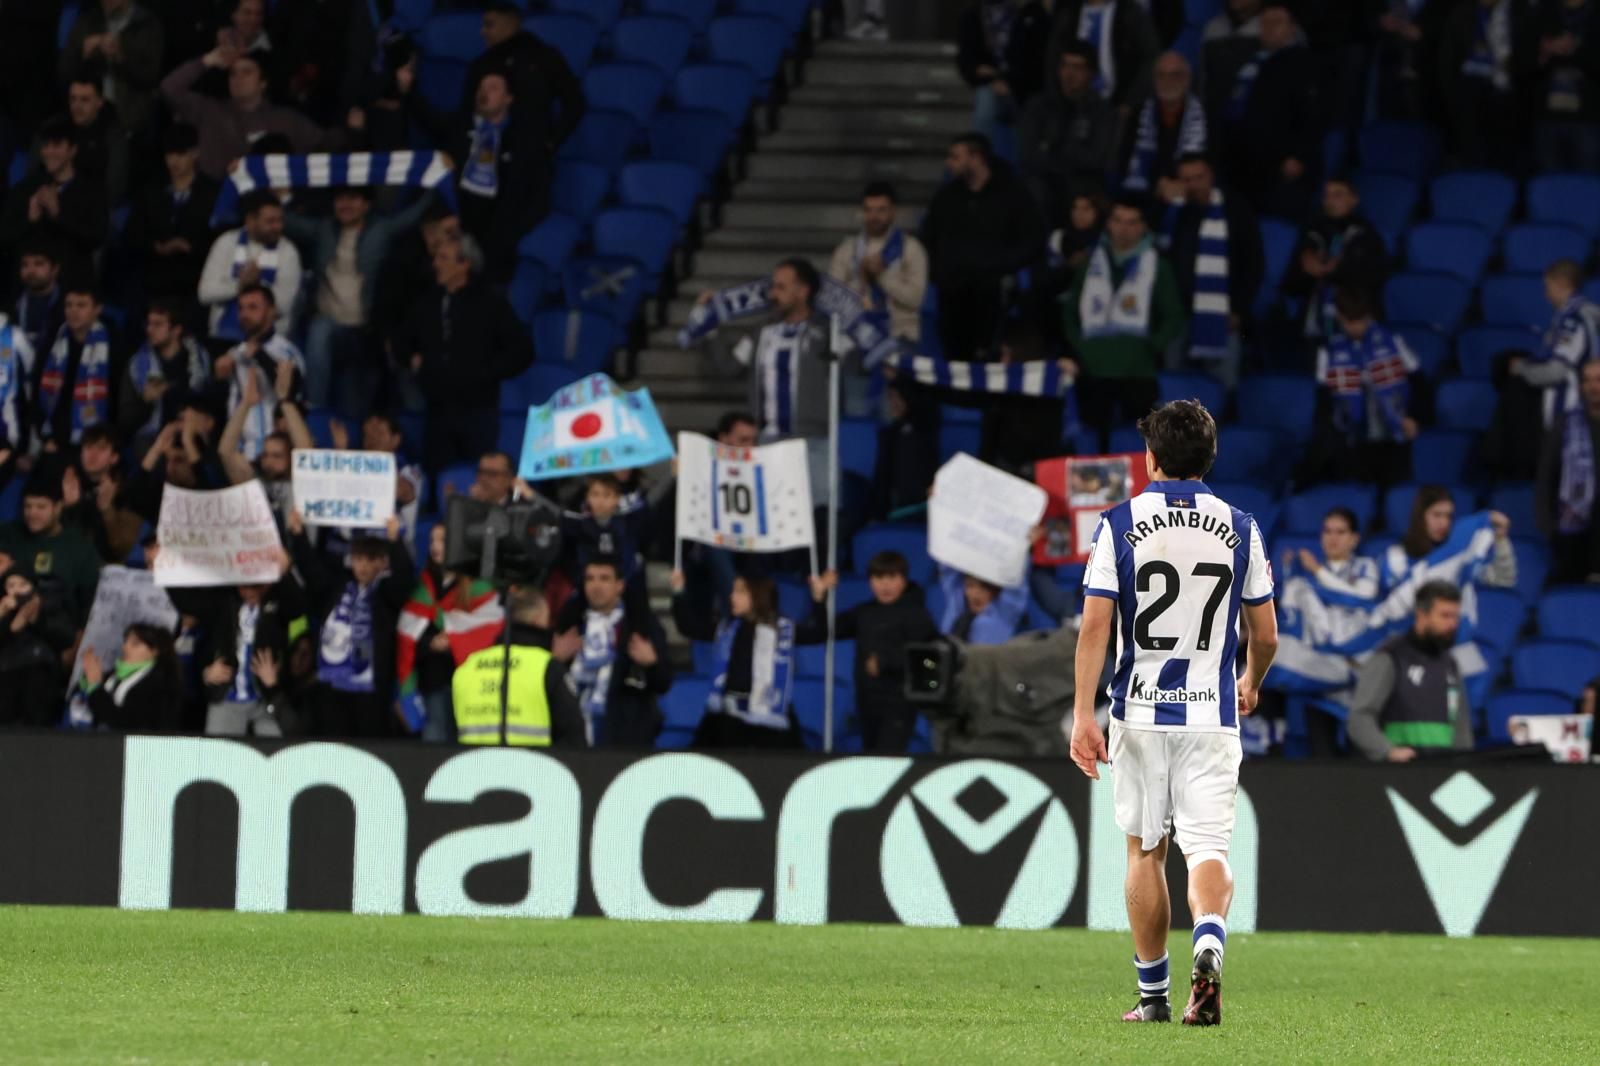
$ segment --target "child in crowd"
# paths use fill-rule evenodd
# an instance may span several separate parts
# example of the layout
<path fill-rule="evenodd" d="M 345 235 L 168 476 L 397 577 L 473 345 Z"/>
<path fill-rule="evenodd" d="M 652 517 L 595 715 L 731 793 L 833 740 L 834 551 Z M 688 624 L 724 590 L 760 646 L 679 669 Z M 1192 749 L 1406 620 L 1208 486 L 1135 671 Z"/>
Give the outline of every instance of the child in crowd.
<path fill-rule="evenodd" d="M 183 731 L 182 683 L 172 634 L 158 626 L 138 623 L 126 627 L 120 653 L 109 674 L 92 648 L 84 652 L 80 683 L 97 726 L 121 731 L 174 733 Z"/>
<path fill-rule="evenodd" d="M 939 628 L 942 633 L 970 644 L 987 645 L 1004 643 L 1016 635 L 1027 609 L 1028 599 L 1027 581 L 1014 588 L 1003 588 L 940 564 L 938 575 L 941 587 L 945 594 L 945 607 Z"/>

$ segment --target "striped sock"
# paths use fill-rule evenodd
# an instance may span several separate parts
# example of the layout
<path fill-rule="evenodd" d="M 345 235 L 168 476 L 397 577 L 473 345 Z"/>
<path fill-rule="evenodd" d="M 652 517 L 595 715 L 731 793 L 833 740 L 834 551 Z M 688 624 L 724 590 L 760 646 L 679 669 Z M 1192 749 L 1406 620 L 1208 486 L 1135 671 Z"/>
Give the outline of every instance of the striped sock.
<path fill-rule="evenodd" d="M 1168 955 L 1164 953 L 1159 959 L 1151 962 L 1141 961 L 1136 954 L 1134 961 L 1138 977 L 1138 985 L 1141 1002 L 1152 1000 L 1167 1000 L 1169 991 L 1169 962 Z"/>
<path fill-rule="evenodd" d="M 1216 914 L 1202 914 L 1196 918 L 1193 933 L 1193 952 L 1197 958 L 1202 951 L 1209 949 L 1215 951 L 1219 960 L 1223 958 L 1226 939 L 1226 927 L 1224 918 Z"/>

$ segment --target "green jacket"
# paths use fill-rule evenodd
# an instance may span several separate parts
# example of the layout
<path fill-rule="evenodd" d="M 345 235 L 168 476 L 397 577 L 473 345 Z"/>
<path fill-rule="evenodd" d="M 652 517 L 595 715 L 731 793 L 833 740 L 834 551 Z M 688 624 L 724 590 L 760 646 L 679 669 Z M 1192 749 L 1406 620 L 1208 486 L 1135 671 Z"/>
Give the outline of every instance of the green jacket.
<path fill-rule="evenodd" d="M 1154 378 L 1161 367 L 1165 350 L 1183 334 L 1187 323 L 1181 296 L 1172 267 L 1164 256 L 1158 256 L 1149 330 L 1144 338 L 1130 335 L 1085 338 L 1079 312 L 1081 295 L 1087 271 L 1087 264 L 1076 273 L 1071 288 L 1063 299 L 1063 318 L 1064 334 L 1086 375 L 1104 378 Z"/>
<path fill-rule="evenodd" d="M 77 530 L 65 528 L 55 535 L 33 535 L 19 520 L 0 525 L 0 550 L 10 555 L 16 563 L 31 568 L 42 583 L 55 585 L 60 591 L 63 604 L 68 607 L 75 622 L 80 627 L 84 624 L 95 595 L 102 561 L 91 542 Z"/>

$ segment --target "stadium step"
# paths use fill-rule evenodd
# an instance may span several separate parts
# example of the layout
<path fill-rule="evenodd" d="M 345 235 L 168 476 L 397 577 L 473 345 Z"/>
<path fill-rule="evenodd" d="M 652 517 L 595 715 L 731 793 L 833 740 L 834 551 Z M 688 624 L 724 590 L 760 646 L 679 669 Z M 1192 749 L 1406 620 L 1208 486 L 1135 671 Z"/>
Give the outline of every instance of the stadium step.
<path fill-rule="evenodd" d="M 858 204 L 862 186 L 860 181 L 817 178 L 790 179 L 747 180 L 736 187 L 735 194 L 742 202 L 820 202 Z M 898 181 L 896 191 L 903 204 L 924 205 L 931 199 L 938 186 L 936 180 Z"/>
<path fill-rule="evenodd" d="M 838 153 L 789 152 L 765 147 L 750 156 L 748 162 L 748 179 L 753 180 L 783 180 L 826 179 L 862 183 L 874 180 L 885 180 L 896 182 L 937 180 L 941 169 L 939 163 L 920 153 L 857 155 Z"/>
<path fill-rule="evenodd" d="M 956 136 L 970 128 L 971 106 L 951 107 L 895 107 L 883 109 L 829 104 L 813 106 L 788 106 L 782 112 L 779 125 L 780 131 L 799 133 L 844 131 L 869 133 L 880 136 L 939 133 L 944 136 Z"/>
<path fill-rule="evenodd" d="M 740 228 L 732 229 L 724 227 L 708 235 L 699 254 L 703 256 L 711 251 L 759 249 L 768 252 L 775 248 L 790 248 L 793 254 L 807 255 L 818 262 L 819 268 L 844 235 L 823 231 L 790 231 Z"/>
<path fill-rule="evenodd" d="M 950 134 L 937 130 L 923 132 L 910 130 L 887 133 L 838 129 L 815 131 L 787 130 L 780 126 L 779 130 L 760 137 L 760 147 L 789 152 L 873 154 L 877 152 L 914 153 L 929 159 L 931 171 L 936 172 L 951 138 Z"/>
<path fill-rule="evenodd" d="M 952 88 L 964 85 L 953 57 L 917 56 L 896 59 L 874 58 L 868 55 L 846 56 L 842 53 L 820 52 L 806 64 L 805 72 L 808 83 L 858 86 L 866 90 L 876 86 L 909 87 L 935 86 Z"/>
<path fill-rule="evenodd" d="M 840 39 L 824 41 L 817 44 L 815 54 L 818 59 L 837 59 L 887 61 L 925 61 L 945 64 L 954 70 L 958 50 L 954 44 L 942 41 L 929 40 L 857 41 Z"/>
<path fill-rule="evenodd" d="M 873 107 L 890 108 L 943 107 L 959 108 L 969 119 L 972 106 L 972 90 L 962 82 L 954 85 L 884 86 L 869 86 Z M 863 102 L 863 87 L 850 85 L 808 85 L 805 89 L 805 99 L 808 105 L 826 104 L 832 106 L 860 107 Z"/>
<path fill-rule="evenodd" d="M 731 201 L 723 207 L 723 225 L 730 227 L 755 227 L 775 229 L 825 230 L 841 239 L 859 226 L 859 209 L 853 198 L 844 202 L 804 202 L 784 203 Z"/>

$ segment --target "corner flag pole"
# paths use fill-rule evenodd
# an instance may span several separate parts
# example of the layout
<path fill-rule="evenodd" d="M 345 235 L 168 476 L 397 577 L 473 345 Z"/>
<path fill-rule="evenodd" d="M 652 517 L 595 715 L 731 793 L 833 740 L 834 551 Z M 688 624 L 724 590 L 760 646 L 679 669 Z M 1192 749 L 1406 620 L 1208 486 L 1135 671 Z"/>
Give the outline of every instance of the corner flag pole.
<path fill-rule="evenodd" d="M 833 357 L 829 364 L 829 436 L 828 441 L 827 570 L 836 574 L 838 563 L 838 503 L 840 487 L 839 466 L 839 432 L 841 380 L 840 355 L 842 345 L 839 317 L 835 315 L 830 317 L 830 349 Z M 823 749 L 830 754 L 834 746 L 836 589 L 830 588 L 827 595 L 827 636 L 824 667 L 824 726 Z"/>

